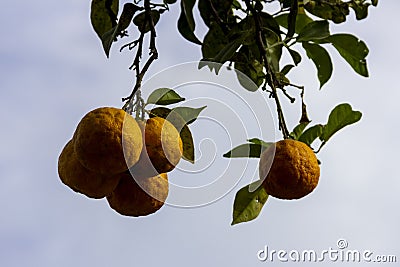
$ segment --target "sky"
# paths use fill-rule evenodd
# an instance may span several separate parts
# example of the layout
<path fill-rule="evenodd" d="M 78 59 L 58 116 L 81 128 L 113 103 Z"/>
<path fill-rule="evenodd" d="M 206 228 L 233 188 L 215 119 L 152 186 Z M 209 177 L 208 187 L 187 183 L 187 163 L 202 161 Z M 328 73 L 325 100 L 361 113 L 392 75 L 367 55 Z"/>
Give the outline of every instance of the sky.
<path fill-rule="evenodd" d="M 309 263 L 269 261 L 260 261 L 256 255 L 262 249 L 293 251 L 338 249 L 338 241 L 344 240 L 351 250 L 372 251 L 374 255 L 395 255 L 400 262 L 400 247 L 397 240 L 400 235 L 398 210 L 400 183 L 397 171 L 398 163 L 399 133 L 398 119 L 400 95 L 396 81 L 400 57 L 397 51 L 400 36 L 397 27 L 400 1 L 380 1 L 378 7 L 370 9 L 369 18 L 358 23 L 352 15 L 347 24 L 332 26 L 331 32 L 349 32 L 364 40 L 370 49 L 368 59 L 370 78 L 359 77 L 332 49 L 334 68 L 332 80 L 319 91 L 314 66 L 304 58 L 300 68 L 291 73 L 290 79 L 306 86 L 306 99 L 311 119 L 317 123 L 326 123 L 329 112 L 339 103 L 349 103 L 364 114 L 360 122 L 337 133 L 317 156 L 322 161 L 320 182 L 313 193 L 299 201 L 286 201 L 270 198 L 257 219 L 251 222 L 231 226 L 233 200 L 237 190 L 255 175 L 258 160 L 228 160 L 221 157 L 229 148 L 245 141 L 245 137 L 259 137 L 271 142 L 281 138 L 272 120 L 274 105 L 268 99 L 262 123 L 246 118 L 245 92 L 231 95 L 222 87 L 210 83 L 181 86 L 176 90 L 193 105 L 208 104 L 204 117 L 190 127 L 197 147 L 198 165 L 191 166 L 182 161 L 168 179 L 173 183 L 184 185 L 202 185 L 220 178 L 228 179 L 233 171 L 231 186 L 217 200 L 210 190 L 209 204 L 190 209 L 167 204 L 155 214 L 142 218 L 122 217 L 110 208 L 105 200 L 94 200 L 75 193 L 61 183 L 57 173 L 57 159 L 63 147 L 71 137 L 78 122 L 88 111 L 101 106 L 122 106 L 121 98 L 129 94 L 134 82 L 134 75 L 128 69 L 134 54 L 127 52 L 118 53 L 118 47 L 114 47 L 110 59 L 106 58 L 89 20 L 90 1 L 35 1 L 12 1 L 4 4 L 0 12 L 0 76 L 0 115 L 2 126 L 0 145 L 0 266 L 171 266 L 244 266 L 308 266 Z M 151 88 L 153 80 L 173 85 L 185 77 L 175 65 L 200 60 L 200 48 L 184 40 L 175 30 L 180 6 L 174 5 L 169 13 L 163 15 L 157 27 L 160 57 L 147 74 L 147 86 Z M 299 106 L 282 101 L 288 124 L 293 128 L 298 120 Z M 171 67 L 176 71 L 170 80 L 159 77 Z M 231 130 L 230 117 L 239 119 L 238 129 Z M 206 27 L 199 22 L 196 32 L 201 37 Z M 224 113 L 213 111 L 214 105 L 222 105 Z M 343 265 L 347 263 L 327 261 L 319 264 Z M 144 95 L 150 94 L 145 82 Z M 385 263 L 369 263 L 379 267 Z"/>

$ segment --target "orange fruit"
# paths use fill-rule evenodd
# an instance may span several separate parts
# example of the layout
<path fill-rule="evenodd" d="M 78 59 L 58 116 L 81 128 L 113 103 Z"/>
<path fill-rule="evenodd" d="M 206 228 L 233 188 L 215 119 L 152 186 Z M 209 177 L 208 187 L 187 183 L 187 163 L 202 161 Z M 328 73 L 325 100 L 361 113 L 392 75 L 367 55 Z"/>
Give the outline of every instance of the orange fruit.
<path fill-rule="evenodd" d="M 311 193 L 317 185 L 319 180 L 320 172 L 319 164 L 315 154 L 309 146 L 302 142 L 294 140 L 287 139 L 276 142 L 275 146 L 270 146 L 260 155 L 259 170 L 260 179 L 265 179 L 263 182 L 263 186 L 268 194 L 274 197 L 282 199 L 299 199 Z"/>
<path fill-rule="evenodd" d="M 131 173 L 139 177 L 151 177 L 163 173 L 171 172 L 179 162 L 182 156 L 183 150 L 183 145 L 178 130 L 169 121 L 159 117 L 154 117 L 144 121 L 138 121 L 139 125 L 142 131 L 144 143 L 142 152 L 141 153 L 139 161 L 131 169 Z"/>
<path fill-rule="evenodd" d="M 63 149 L 59 157 L 58 164 L 58 170 L 59 176 L 62 182 L 73 190 L 77 192 L 85 195 L 90 198 L 102 198 L 112 193 L 112 192 L 116 187 L 119 181 L 119 177 L 108 176 L 99 174 L 91 171 L 82 166 L 78 160 L 75 153 L 74 148 L 74 141 L 70 140 Z"/>
<path fill-rule="evenodd" d="M 120 175 L 120 182 L 112 193 L 107 198 L 110 207 L 120 214 L 122 215 L 136 217 L 149 215 L 159 210 L 163 205 L 168 195 L 169 186 L 168 185 L 168 178 L 166 172 L 153 177 L 140 178 L 136 177 L 134 179 L 128 171 Z"/>
<path fill-rule="evenodd" d="M 79 123 L 73 137 L 75 141 L 75 149 L 76 155 L 80 163 L 86 168 L 92 171 L 108 175 L 120 173 L 133 166 L 139 159 L 143 144 L 141 131 L 137 123 L 134 118 L 121 109 L 110 107 L 102 107 L 91 111 L 85 115 Z"/>

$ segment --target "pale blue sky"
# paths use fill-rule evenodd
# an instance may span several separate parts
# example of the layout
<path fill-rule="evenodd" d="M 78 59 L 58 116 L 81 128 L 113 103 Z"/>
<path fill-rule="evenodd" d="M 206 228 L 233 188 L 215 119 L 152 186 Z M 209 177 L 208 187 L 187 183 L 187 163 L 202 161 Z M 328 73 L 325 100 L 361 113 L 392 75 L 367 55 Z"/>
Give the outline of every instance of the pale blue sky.
<path fill-rule="evenodd" d="M 11 1 L 3 5 L 0 12 L 0 76 L 0 117 L 3 124 L 0 142 L 0 266 L 12 267 L 17 266 L 173 266 L 262 266 L 271 263 L 258 261 L 256 253 L 266 245 L 273 249 L 314 249 L 318 251 L 334 247 L 338 238 L 346 238 L 350 249 L 371 250 L 376 254 L 392 254 L 400 260 L 400 248 L 397 240 L 400 235 L 398 210 L 400 183 L 397 171 L 399 142 L 398 135 L 399 93 L 397 82 L 400 58 L 398 51 L 399 36 L 398 1 L 380 1 L 378 8 L 371 9 L 369 18 L 361 23 L 350 19 L 348 23 L 333 28 L 331 32 L 350 32 L 364 40 L 370 48 L 368 59 L 370 75 L 368 79 L 357 76 L 333 50 L 334 73 L 331 81 L 319 92 L 313 64 L 304 59 L 301 68 L 293 72 L 291 79 L 305 85 L 310 117 L 316 122 L 326 122 L 329 111 L 338 103 L 347 102 L 363 113 L 363 120 L 335 135 L 318 156 L 322 162 L 320 182 L 315 192 L 300 201 L 282 201 L 271 198 L 256 221 L 231 227 L 232 202 L 238 187 L 219 201 L 201 208 L 185 209 L 166 206 L 155 214 L 144 218 L 128 218 L 119 215 L 109 208 L 106 200 L 92 200 L 72 192 L 60 182 L 57 173 L 57 158 L 62 148 L 70 138 L 80 118 L 91 109 L 101 106 L 121 106 L 120 98 L 129 94 L 134 78 L 128 68 L 132 55 L 127 52 L 120 54 L 114 48 L 110 60 L 106 59 L 89 20 L 90 1 Z M 163 15 L 158 28 L 160 58 L 151 69 L 148 76 L 176 64 L 200 59 L 200 49 L 179 37 L 175 29 L 179 8 L 175 4 L 168 14 Z M 298 105 L 284 104 L 288 122 L 291 127 L 298 121 Z M 198 142 L 204 137 L 204 123 L 193 124 L 194 139 Z M 177 181 L 184 178 L 184 173 L 177 171 L 170 174 L 170 180 Z M 226 159 L 216 157 L 216 166 L 225 164 Z M 217 147 L 217 156 L 226 152 L 226 148 Z M 192 94 L 181 89 L 180 93 L 189 99 Z M 282 266 L 299 266 L 299 263 L 283 263 Z M 254 159 L 249 166 L 257 167 Z M 201 153 L 208 153 L 205 145 Z M 199 36 L 205 27 L 199 27 Z"/>

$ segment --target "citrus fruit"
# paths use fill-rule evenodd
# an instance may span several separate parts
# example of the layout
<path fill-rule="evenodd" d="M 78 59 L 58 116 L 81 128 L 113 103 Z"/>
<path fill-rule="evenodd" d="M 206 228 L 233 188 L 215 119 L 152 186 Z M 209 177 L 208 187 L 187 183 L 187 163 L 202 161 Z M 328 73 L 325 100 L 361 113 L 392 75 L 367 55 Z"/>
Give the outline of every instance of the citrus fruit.
<path fill-rule="evenodd" d="M 58 164 L 58 170 L 59 176 L 62 182 L 76 192 L 81 193 L 91 198 L 102 198 L 110 194 L 116 187 L 120 179 L 117 177 L 102 175 L 89 170 L 82 166 L 78 160 L 75 153 L 74 148 L 74 141 L 70 140 L 63 149 L 59 157 Z"/>
<path fill-rule="evenodd" d="M 151 177 L 161 173 L 166 173 L 172 171 L 181 159 L 183 151 L 183 147 L 179 132 L 169 121 L 159 117 L 153 117 L 144 122 L 143 120 L 138 122 L 143 134 L 144 146 L 138 162 L 131 169 L 131 173 L 136 177 Z"/>
<path fill-rule="evenodd" d="M 285 139 L 277 142 L 275 145 L 268 148 L 261 154 L 259 166 L 259 171 L 260 179 L 265 179 L 263 182 L 263 186 L 268 194 L 274 197 L 282 199 L 298 199 L 304 197 L 314 190 L 318 183 L 320 174 L 320 169 L 315 154 L 309 146 L 302 142 L 294 140 Z"/>
<path fill-rule="evenodd" d="M 134 118 L 121 109 L 110 107 L 102 107 L 91 111 L 85 115 L 79 123 L 74 134 L 76 156 L 82 165 L 89 170 L 107 175 L 121 173 L 134 165 L 139 159 L 143 144 L 141 131 L 137 123 Z"/>
<path fill-rule="evenodd" d="M 120 182 L 112 193 L 106 198 L 111 208 L 122 215 L 135 217 L 144 216 L 154 213 L 162 207 L 168 195 L 168 178 L 166 172 L 153 177 L 137 178 L 136 176 L 134 179 L 128 171 L 120 175 Z"/>

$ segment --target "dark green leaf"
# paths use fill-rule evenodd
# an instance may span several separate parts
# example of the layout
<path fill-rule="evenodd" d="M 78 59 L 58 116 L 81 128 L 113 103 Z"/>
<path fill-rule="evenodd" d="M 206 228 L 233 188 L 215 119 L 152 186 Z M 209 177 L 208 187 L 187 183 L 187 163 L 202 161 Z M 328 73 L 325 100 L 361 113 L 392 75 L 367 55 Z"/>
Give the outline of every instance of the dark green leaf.
<path fill-rule="evenodd" d="M 101 38 L 102 40 L 104 50 L 108 58 L 112 44 L 116 39 L 118 35 L 122 32 L 129 26 L 134 15 L 139 8 L 139 7 L 131 3 L 126 3 L 123 8 L 120 18 L 117 25 L 107 32 L 103 34 Z"/>
<path fill-rule="evenodd" d="M 372 0 L 371 2 L 373 6 L 377 6 L 378 2 L 378 0 Z"/>
<path fill-rule="evenodd" d="M 180 133 L 180 135 L 183 145 L 183 159 L 192 163 L 196 162 L 195 161 L 194 146 L 192 135 L 189 128 L 186 124 L 184 119 L 177 113 L 168 108 L 162 107 L 158 107 L 150 111 L 150 117 L 161 117 L 171 122 Z"/>
<path fill-rule="evenodd" d="M 297 42 L 311 41 L 316 40 L 323 39 L 329 36 L 330 34 L 329 29 L 329 25 L 328 21 L 324 20 L 322 21 L 314 21 L 307 24 L 299 33 L 297 37 Z"/>
<path fill-rule="evenodd" d="M 293 130 L 290 134 L 290 136 L 294 138 L 295 140 L 299 140 L 298 139 L 301 135 L 306 127 L 309 123 L 310 122 L 302 122 L 298 124 Z"/>
<path fill-rule="evenodd" d="M 280 0 L 280 2 L 283 8 L 287 8 L 291 7 L 293 2 L 295 1 L 293 0 Z"/>
<path fill-rule="evenodd" d="M 294 67 L 296 66 L 289 64 L 285 66 L 284 66 L 280 72 L 285 75 L 289 73 L 290 70 Z"/>
<path fill-rule="evenodd" d="M 320 137 L 321 141 L 326 142 L 332 137 L 332 135 L 341 129 L 346 126 L 354 123 L 360 120 L 362 115 L 360 111 L 353 111 L 351 106 L 345 102 L 344 104 L 340 104 L 335 107 L 331 112 L 329 116 L 327 124 L 323 128 L 323 132 Z"/>
<path fill-rule="evenodd" d="M 201 45 L 201 43 L 195 35 L 194 33 L 195 27 L 195 23 L 193 15 L 193 8 L 195 4 L 196 0 L 181 0 L 181 12 L 180 16 L 178 20 L 178 29 L 182 36 L 189 41 L 197 44 Z"/>
<path fill-rule="evenodd" d="M 357 20 L 361 20 L 366 18 L 368 15 L 368 8 L 372 4 L 364 0 L 358 1 L 353 1 L 349 3 L 349 5 L 355 12 Z"/>
<path fill-rule="evenodd" d="M 279 65 L 280 59 L 282 55 L 282 49 L 283 45 L 281 44 L 276 44 L 281 41 L 280 37 L 276 34 L 272 32 L 268 32 L 266 35 L 266 43 L 268 48 L 266 51 L 268 63 L 269 63 L 271 67 L 274 72 L 278 72 L 280 68 Z"/>
<path fill-rule="evenodd" d="M 91 12 L 90 17 L 92 26 L 100 39 L 107 32 L 111 30 L 117 23 L 117 17 L 119 5 L 119 0 L 92 0 L 91 5 Z"/>
<path fill-rule="evenodd" d="M 203 58 L 208 60 L 215 57 L 229 42 L 228 38 L 227 37 L 221 29 L 219 25 L 217 24 L 213 24 L 208 31 L 204 38 L 202 47 L 201 47 Z"/>
<path fill-rule="evenodd" d="M 201 111 L 202 111 L 207 107 L 205 106 L 199 108 L 183 107 L 177 107 L 172 109 L 173 111 L 177 113 L 185 120 L 186 124 L 189 124 L 194 122 L 198 117 Z"/>
<path fill-rule="evenodd" d="M 177 0 L 164 0 L 162 1 L 166 4 L 173 4 L 177 2 Z"/>
<path fill-rule="evenodd" d="M 295 28 L 295 33 L 299 33 L 305 26 L 313 21 L 313 20 L 304 13 L 304 10 L 302 14 L 299 8 L 299 13 L 297 14 Z M 275 19 L 279 24 L 280 25 L 285 28 L 288 28 L 288 22 L 287 24 L 288 19 L 288 15 L 287 13 L 277 16 Z"/>
<path fill-rule="evenodd" d="M 241 3 L 237 0 L 233 0 L 232 5 L 233 8 L 237 9 L 241 9 L 242 8 Z"/>
<path fill-rule="evenodd" d="M 328 40 L 337 50 L 340 54 L 351 66 L 357 73 L 365 77 L 368 77 L 368 72 L 366 58 L 369 52 L 368 48 L 364 42 L 356 37 L 350 34 L 336 34 L 329 37 Z"/>
<path fill-rule="evenodd" d="M 284 85 L 282 86 L 288 85 L 290 84 L 290 80 L 285 76 L 286 75 L 280 72 L 275 72 L 276 79 L 279 81 L 280 85 Z M 295 100 L 291 101 L 293 103 L 294 101 Z"/>
<path fill-rule="evenodd" d="M 318 124 L 311 127 L 306 130 L 299 136 L 298 141 L 300 141 L 310 146 L 318 137 L 320 137 L 323 131 L 323 126 L 320 124 Z"/>
<path fill-rule="evenodd" d="M 321 46 L 317 44 L 313 44 L 304 42 L 302 44 L 304 49 L 306 50 L 307 55 L 314 63 L 317 69 L 318 74 L 318 78 L 320 82 L 320 88 L 329 80 L 332 74 L 333 69 L 331 59 L 327 51 Z"/>
<path fill-rule="evenodd" d="M 302 58 L 301 59 L 301 55 L 296 51 L 287 47 L 288 50 L 292 58 L 294 63 L 296 66 L 300 63 Z"/>
<path fill-rule="evenodd" d="M 235 197 L 233 208 L 233 219 L 231 225 L 233 225 L 244 222 L 247 222 L 257 218 L 261 211 L 263 206 L 266 202 L 268 198 L 268 195 L 265 190 L 263 186 L 259 186 L 256 190 L 251 192 L 251 188 L 252 184 L 250 184 L 240 189 L 237 193 Z M 254 183 L 259 183 L 259 180 Z"/>
<path fill-rule="evenodd" d="M 239 83 L 246 89 L 250 91 L 256 91 L 261 85 L 265 79 L 265 75 L 263 71 L 263 65 L 259 61 L 254 58 L 256 58 L 251 50 L 246 46 L 242 46 L 237 54 L 236 54 L 234 62 L 234 68 L 235 68 Z"/>
<path fill-rule="evenodd" d="M 221 49 L 217 55 L 213 58 L 212 57 L 212 61 L 217 62 L 222 64 L 228 61 L 232 60 L 232 58 L 235 54 L 235 53 L 239 48 L 242 44 L 242 40 L 243 41 L 240 37 L 239 39 L 236 39 L 229 43 Z"/>
<path fill-rule="evenodd" d="M 149 96 L 145 105 L 150 104 L 167 105 L 177 103 L 185 100 L 185 98 L 180 97 L 174 90 L 167 88 L 161 88 L 154 90 Z"/>
<path fill-rule="evenodd" d="M 319 17 L 323 19 L 331 20 L 336 23 L 341 23 L 346 21 L 346 16 L 349 15 L 349 3 L 340 1 L 317 1 L 313 0 L 308 2 L 304 4 L 305 9 L 312 14 Z"/>
<path fill-rule="evenodd" d="M 256 91 L 262 84 L 265 78 L 265 75 L 263 71 L 263 67 L 261 63 L 260 63 L 256 60 L 254 60 L 250 62 L 235 62 L 234 66 L 235 68 L 239 83 L 246 89 L 250 91 Z"/>
<path fill-rule="evenodd" d="M 252 139 L 248 139 L 247 141 L 254 144 L 258 144 L 263 146 L 262 150 L 266 149 L 267 148 L 272 144 L 274 144 L 270 142 L 266 142 L 260 139 L 256 138 L 250 138 Z"/>
<path fill-rule="evenodd" d="M 214 13 L 213 9 L 217 12 L 218 16 L 218 18 L 225 22 L 227 22 L 229 18 L 233 15 L 232 8 L 234 5 L 234 1 L 232 0 L 214 0 L 212 1 L 213 7 L 214 8 L 212 8 L 210 4 L 211 2 L 210 0 L 199 0 L 198 5 L 199 12 L 201 17 L 206 25 L 206 26 L 210 27 L 213 23 L 218 23 L 217 18 L 216 19 Z"/>
<path fill-rule="evenodd" d="M 234 148 L 230 151 L 224 154 L 223 157 L 230 158 L 242 158 L 240 157 L 249 158 L 259 158 L 262 152 L 265 147 L 260 144 L 250 143 L 248 144 L 243 144 L 238 146 Z"/>
<path fill-rule="evenodd" d="M 150 21 L 146 21 L 146 12 L 144 11 L 139 14 L 133 19 L 133 23 L 138 27 L 139 31 L 146 33 L 147 32 L 151 30 L 151 28 L 149 22 Z M 154 26 L 157 24 L 160 18 L 160 14 L 159 11 L 155 10 L 151 10 L 150 12 L 153 22 Z"/>
<path fill-rule="evenodd" d="M 282 33 L 280 29 L 279 25 L 273 16 L 265 12 L 261 12 L 260 14 L 261 26 L 262 28 L 266 33 L 271 32 L 272 32 L 279 36 Z M 251 17 L 247 17 L 251 20 L 252 24 L 250 25 L 254 25 L 254 19 Z"/>

